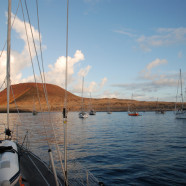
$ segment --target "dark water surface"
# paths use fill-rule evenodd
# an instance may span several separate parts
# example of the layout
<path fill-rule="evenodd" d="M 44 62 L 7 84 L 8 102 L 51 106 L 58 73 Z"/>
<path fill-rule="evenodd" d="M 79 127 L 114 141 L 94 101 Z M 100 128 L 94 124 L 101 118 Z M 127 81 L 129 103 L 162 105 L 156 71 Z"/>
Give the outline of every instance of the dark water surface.
<path fill-rule="evenodd" d="M 73 120 L 77 121 L 75 124 L 77 128 L 76 131 L 77 140 L 79 137 L 81 148 L 76 148 L 80 145 L 71 144 L 72 148 L 80 154 L 82 150 L 86 152 L 85 155 L 79 156 L 78 160 L 87 165 L 96 177 L 103 181 L 107 185 L 182 185 L 186 184 L 186 120 L 175 120 L 173 112 L 168 112 L 163 115 L 152 112 L 144 113 L 139 117 L 129 117 L 127 113 L 117 112 L 110 115 L 106 113 L 99 113 L 95 116 L 90 116 L 85 120 L 77 120 L 76 115 L 72 115 Z"/>
<path fill-rule="evenodd" d="M 144 112 L 140 117 L 130 117 L 124 112 L 114 112 L 110 114 L 99 112 L 94 116 L 90 116 L 85 119 L 79 119 L 77 111 L 68 115 L 68 166 L 69 172 L 75 167 L 73 162 L 79 163 L 93 174 L 98 180 L 104 182 L 107 186 L 118 185 L 186 185 L 186 120 L 175 119 L 173 112 L 167 112 L 164 114 L 156 114 L 153 112 Z M 43 129 L 43 122 L 40 114 L 33 116 L 29 113 L 25 113 L 20 116 L 21 120 L 24 120 L 24 125 L 19 132 L 23 137 L 26 130 L 31 131 L 31 129 L 35 128 L 35 132 L 31 132 L 30 137 L 31 149 L 33 149 L 40 155 L 48 149 L 47 145 L 42 143 L 47 139 L 42 135 L 45 133 Z M 54 128 L 57 129 L 56 136 L 63 149 L 63 126 L 61 113 L 52 113 L 51 116 Z M 49 137 L 53 138 L 51 127 L 47 127 L 45 129 Z M 44 113 L 44 119 L 48 126 L 49 122 L 48 114 Z M 52 138 L 49 142 L 53 142 Z M 12 114 L 13 119 L 14 114 Z"/>

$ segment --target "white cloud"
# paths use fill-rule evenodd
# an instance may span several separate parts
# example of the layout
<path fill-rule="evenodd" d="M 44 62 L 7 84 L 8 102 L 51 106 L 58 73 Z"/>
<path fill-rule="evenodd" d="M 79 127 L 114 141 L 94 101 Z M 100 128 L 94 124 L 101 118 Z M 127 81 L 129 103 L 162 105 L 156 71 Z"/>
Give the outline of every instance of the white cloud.
<path fill-rule="evenodd" d="M 118 33 L 124 35 L 126 35 L 130 37 L 135 37 L 136 35 L 128 31 L 122 30 L 116 30 L 113 32 Z"/>
<path fill-rule="evenodd" d="M 82 69 L 78 72 L 78 76 L 80 76 L 85 77 L 88 73 L 91 68 L 92 67 L 88 65 L 86 68 Z"/>
<path fill-rule="evenodd" d="M 118 98 L 120 94 L 116 91 L 115 92 L 111 92 L 107 90 L 105 91 L 100 95 L 98 96 L 101 98 Z"/>
<path fill-rule="evenodd" d="M 151 47 L 168 46 L 175 44 L 179 44 L 186 43 L 186 28 L 182 28 L 182 27 L 180 28 L 159 28 L 156 30 L 157 34 L 155 35 L 149 36 L 145 36 L 143 35 L 139 37 L 136 41 L 138 42 L 141 49 L 145 51 L 151 51 Z"/>
<path fill-rule="evenodd" d="M 28 51 L 27 40 L 25 32 L 24 22 L 22 21 L 17 17 L 16 17 L 13 25 L 13 29 L 17 34 L 18 37 L 17 38 L 22 40 L 24 41 L 24 45 L 23 49 L 20 53 L 16 51 L 12 50 L 11 51 L 10 69 L 11 71 L 11 79 L 12 83 L 17 83 L 21 81 L 22 75 L 21 71 L 27 67 L 31 65 L 30 58 Z M 6 72 L 6 62 L 7 58 L 6 55 L 6 51 L 4 51 L 3 54 L 0 59 L 0 78 L 1 80 L 4 79 Z M 33 59 L 35 56 L 35 51 L 33 46 L 32 37 L 30 32 L 28 32 L 28 40 L 30 41 L 30 45 L 32 56 Z M 36 42 L 36 48 L 40 47 L 39 46 L 38 31 L 32 26 L 33 33 L 34 35 L 34 39 Z M 27 23 L 26 24 L 28 29 L 29 24 Z M 13 17 L 14 17 L 13 13 L 12 16 Z"/>
<path fill-rule="evenodd" d="M 157 59 L 148 64 L 146 68 L 148 69 L 146 70 L 150 70 L 155 67 L 162 64 L 166 64 L 167 62 L 168 61 L 164 59 L 160 60 L 158 57 Z"/>
<path fill-rule="evenodd" d="M 155 95 L 157 93 L 162 91 L 163 90 L 168 93 L 169 93 L 170 89 L 170 88 L 174 88 L 176 90 L 177 85 L 178 81 L 178 72 L 173 72 L 170 74 L 168 74 L 164 72 L 158 71 L 155 68 L 153 73 L 151 72 L 153 68 L 160 66 L 163 64 L 167 64 L 168 63 L 167 60 L 163 59 L 158 59 L 158 58 L 148 64 L 139 74 L 137 82 L 133 83 L 115 84 L 111 85 L 114 87 L 117 87 L 124 88 L 126 93 L 126 91 L 131 93 L 132 92 L 139 93 L 137 94 L 146 93 Z"/>
<path fill-rule="evenodd" d="M 101 82 L 100 85 L 101 89 L 107 81 L 107 79 L 108 78 L 104 77 Z"/>

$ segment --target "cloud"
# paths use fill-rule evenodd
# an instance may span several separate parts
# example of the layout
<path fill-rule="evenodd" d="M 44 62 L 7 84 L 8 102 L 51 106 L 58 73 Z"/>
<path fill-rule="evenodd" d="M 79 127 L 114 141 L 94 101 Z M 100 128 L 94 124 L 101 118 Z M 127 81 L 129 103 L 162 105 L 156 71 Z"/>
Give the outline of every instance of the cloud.
<path fill-rule="evenodd" d="M 86 68 L 82 69 L 78 72 L 78 76 L 80 76 L 85 77 L 88 73 L 91 68 L 92 67 L 88 65 Z"/>
<path fill-rule="evenodd" d="M 146 70 L 150 70 L 155 67 L 162 64 L 166 64 L 167 62 L 168 61 L 164 59 L 160 60 L 158 57 L 157 59 L 148 64 L 146 68 L 148 69 Z"/>
<path fill-rule="evenodd" d="M 166 77 L 162 77 L 156 80 L 143 82 L 134 83 L 120 84 L 115 84 L 111 85 L 114 87 L 118 87 L 123 88 L 128 90 L 126 91 L 141 92 L 157 92 L 161 90 L 162 89 L 173 87 L 176 87 L 178 82 L 177 79 L 170 79 Z"/>
<path fill-rule="evenodd" d="M 100 85 L 101 89 L 107 81 L 107 79 L 108 78 L 104 77 L 101 82 Z"/>
<path fill-rule="evenodd" d="M 30 59 L 27 42 L 27 39 L 25 31 L 24 22 L 22 21 L 16 16 L 13 26 L 13 30 L 17 33 L 17 39 L 19 39 L 23 40 L 24 44 L 23 48 L 21 52 L 16 52 L 18 51 L 11 50 L 10 62 L 11 76 L 12 83 L 17 83 L 21 81 L 22 75 L 22 70 L 31 65 Z M 4 79 L 6 70 L 6 62 L 7 58 L 6 55 L 6 51 L 4 51 L 3 54 L 0 59 L 0 78 L 1 80 Z M 36 54 L 35 53 L 34 45 L 33 45 L 31 32 L 28 31 L 28 39 L 30 43 L 30 47 L 32 56 L 32 58 L 34 58 Z M 34 38 L 37 50 L 39 47 L 39 34 L 37 30 L 32 26 L 31 25 L 34 36 Z M 29 28 L 29 23 L 26 22 L 25 25 L 26 23 L 27 28 Z M 13 17 L 16 15 L 12 14 L 12 18 Z M 45 48 L 44 45 L 43 48 Z M 1 50 L 0 53 L 2 52 Z"/>
<path fill-rule="evenodd" d="M 98 96 L 101 98 L 119 98 L 120 97 L 120 93 L 116 91 L 113 92 L 106 90 L 101 94 Z"/>
<path fill-rule="evenodd" d="M 130 33 L 132 32 L 121 30 L 116 30 L 113 32 L 117 33 L 129 36 L 130 37 L 135 37 L 137 35 Z"/>
<path fill-rule="evenodd" d="M 137 81 L 133 83 L 114 84 L 111 86 L 125 89 L 128 92 L 136 92 L 139 94 L 146 92 L 145 93 L 153 94 L 156 93 L 161 92 L 161 90 L 167 91 L 171 88 L 175 88 L 176 91 L 176 89 L 178 81 L 178 72 L 173 72 L 170 74 L 164 73 L 166 72 L 161 73 L 158 71 L 154 70 L 155 72 L 153 73 L 151 72 L 153 68 L 163 65 L 168 63 L 166 59 L 160 59 L 158 58 L 148 64 L 146 66 L 143 70 L 139 72 L 139 76 L 137 77 Z"/>
<path fill-rule="evenodd" d="M 50 64 L 48 65 L 49 69 L 49 71 L 45 72 L 45 76 L 47 84 L 48 83 L 55 84 L 62 87 L 65 87 L 65 83 L 66 65 L 66 58 L 65 56 L 61 56 L 53 63 L 55 64 Z M 84 60 L 84 54 L 79 50 L 77 50 L 74 55 L 74 57 L 72 57 L 68 56 L 68 78 L 68 85 L 69 85 L 75 80 L 73 79 L 75 64 L 76 64 L 83 60 Z M 34 81 L 34 77 L 32 76 L 30 76 L 22 80 L 22 82 Z M 40 77 L 37 75 L 36 77 L 38 82 L 41 82 Z M 87 66 L 86 70 L 88 68 Z"/>
<path fill-rule="evenodd" d="M 170 46 L 176 44 L 181 44 L 186 43 L 186 28 L 180 27 L 182 28 L 158 28 L 156 31 L 157 34 L 155 35 L 149 36 L 145 36 L 143 35 L 139 37 L 136 41 L 138 42 L 141 49 L 145 51 L 151 51 L 151 47 Z"/>

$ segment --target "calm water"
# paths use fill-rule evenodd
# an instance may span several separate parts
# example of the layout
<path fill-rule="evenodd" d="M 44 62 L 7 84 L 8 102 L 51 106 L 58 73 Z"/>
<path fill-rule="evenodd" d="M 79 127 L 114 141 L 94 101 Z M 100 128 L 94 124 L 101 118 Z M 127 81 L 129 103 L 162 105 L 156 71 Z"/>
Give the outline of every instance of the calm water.
<path fill-rule="evenodd" d="M 186 120 L 175 120 L 173 112 L 168 112 L 163 115 L 152 112 L 145 112 L 139 117 L 130 117 L 124 112 L 115 112 L 109 115 L 109 114 L 102 112 L 98 113 L 94 116 L 90 116 L 86 119 L 79 119 L 77 111 L 73 113 L 69 113 L 68 118 L 68 158 L 69 172 L 73 169 L 79 169 L 80 166 L 89 170 L 98 180 L 104 182 L 107 186 L 118 185 L 186 185 Z M 42 113 L 34 116 L 30 113 L 25 114 L 20 114 L 20 119 L 24 121 L 22 126 L 18 127 L 20 136 L 22 136 L 20 140 L 24 139 L 25 131 L 28 130 L 30 134 L 29 139 L 31 149 L 35 151 L 39 155 L 44 154 L 43 157 L 47 155 L 47 149 L 46 138 L 51 138 L 49 142 L 53 141 L 52 129 L 48 124 L 52 122 L 57 131 L 56 136 L 60 143 L 61 148 L 63 148 L 63 126 L 61 117 L 61 113 L 51 113 L 51 120 L 46 113 L 41 117 Z M 13 120 L 19 121 L 14 114 L 11 114 L 12 121 Z M 1 114 L 1 118 L 5 120 L 6 118 L 4 114 Z M 47 131 L 47 137 L 42 137 Z M 45 131 L 43 125 L 43 119 L 45 124 Z"/>

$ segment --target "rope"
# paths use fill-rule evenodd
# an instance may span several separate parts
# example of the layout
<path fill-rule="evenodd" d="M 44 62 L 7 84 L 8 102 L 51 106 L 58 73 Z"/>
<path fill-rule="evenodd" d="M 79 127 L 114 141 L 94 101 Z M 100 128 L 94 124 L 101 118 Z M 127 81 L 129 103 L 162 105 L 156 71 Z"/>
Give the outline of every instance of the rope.
<path fill-rule="evenodd" d="M 41 40 L 40 31 L 39 20 L 39 16 L 38 1 L 36 0 L 37 10 L 37 16 L 38 24 L 39 34 L 40 46 L 41 58 L 43 70 L 43 78 L 41 78 L 43 85 L 43 86 L 45 97 L 46 100 L 49 113 L 50 123 L 52 127 L 52 132 L 53 130 L 54 137 L 56 148 L 58 155 L 58 157 L 60 161 L 62 171 L 64 175 L 65 178 L 65 173 L 62 161 L 62 159 L 61 155 L 57 141 L 56 135 L 54 129 L 53 123 L 51 118 L 50 107 L 48 100 L 47 88 L 46 86 L 45 77 L 44 68 L 43 61 L 43 57 L 41 47 Z M 42 76 L 41 72 L 40 70 L 40 75 Z"/>
<path fill-rule="evenodd" d="M 42 112 L 41 103 L 40 99 L 39 92 L 37 84 L 36 79 L 34 68 L 32 57 L 31 52 L 30 46 L 29 42 L 27 29 L 26 27 L 24 13 L 22 3 L 21 1 L 22 12 L 23 14 L 24 23 L 26 34 L 27 40 L 29 51 L 29 53 L 31 61 L 32 67 L 34 78 L 35 83 L 36 85 L 37 95 L 39 102 L 39 104 L 41 112 L 42 113 Z M 25 6 L 27 11 L 27 15 L 29 20 L 29 25 L 31 30 L 33 42 L 35 47 L 35 43 L 33 38 L 33 34 L 30 21 L 29 15 L 27 7 L 26 0 L 25 1 Z M 44 124 L 43 114 L 42 114 L 42 118 L 43 120 L 42 120 L 45 132 L 46 137 L 48 140 L 48 134 L 47 136 L 46 128 L 45 124 Z M 47 139 L 47 143 L 50 149 L 50 145 Z M 37 50 L 36 52 L 36 57 L 37 55 Z M 35 49 L 36 51 L 36 48 Z"/>
<path fill-rule="evenodd" d="M 44 83 L 43 79 L 46 79 L 42 77 L 41 69 L 39 63 L 37 52 L 34 39 L 30 21 L 28 10 L 26 2 L 26 0 L 25 1 L 25 5 L 27 12 L 29 23 L 31 31 L 33 41 L 34 45 L 34 47 L 36 55 L 37 60 L 40 73 L 41 77 L 41 80 L 44 85 Z M 49 106 L 48 99 L 46 91 L 46 84 L 45 87 L 43 87 L 45 95 L 45 98 L 47 103 L 49 114 L 50 115 L 50 110 Z M 56 148 L 58 152 L 59 160 L 60 158 L 61 166 L 64 173 L 64 169 L 62 164 L 62 160 L 59 152 L 59 148 L 56 142 Z M 56 141 L 57 141 L 56 138 L 55 132 L 54 132 L 54 128 L 52 123 L 51 121 L 52 128 L 54 134 L 55 140 Z M 40 108 L 42 111 L 41 107 L 41 104 L 39 96 L 38 96 Z M 44 123 L 43 124 L 45 129 L 45 132 L 47 137 L 46 128 L 45 126 Z M 50 145 L 48 141 L 47 142 L 50 149 Z M 34 74 L 35 82 L 36 84 L 36 79 Z M 38 88 L 37 89 L 37 93 L 39 93 Z M 30 55 L 31 57 L 31 53 L 29 48 Z M 32 61 L 32 65 L 33 67 L 33 63 Z M 50 122 L 51 120 L 51 118 L 50 116 Z M 37 11 L 38 13 L 38 8 Z M 41 38 L 40 41 L 41 43 Z M 43 75 L 44 77 L 44 72 Z M 37 4 L 37 1 L 36 2 Z"/>
<path fill-rule="evenodd" d="M 5 78 L 0 88 L 0 91 L 5 83 L 6 85 L 6 78 Z"/>

